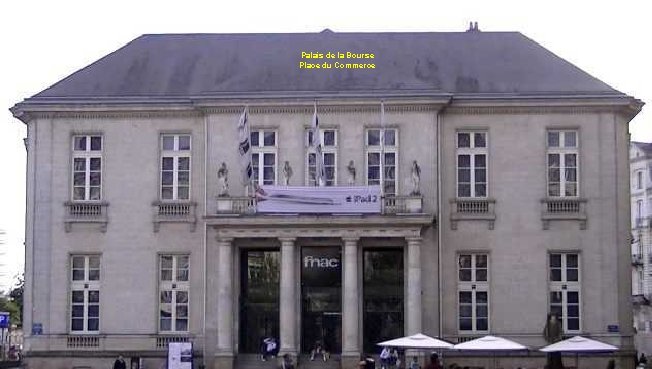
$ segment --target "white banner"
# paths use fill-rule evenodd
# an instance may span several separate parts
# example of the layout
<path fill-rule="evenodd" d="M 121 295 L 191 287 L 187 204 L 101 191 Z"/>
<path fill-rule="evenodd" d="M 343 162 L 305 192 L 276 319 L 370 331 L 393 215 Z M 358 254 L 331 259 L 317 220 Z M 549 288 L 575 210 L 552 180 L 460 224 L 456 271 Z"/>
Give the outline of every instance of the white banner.
<path fill-rule="evenodd" d="M 257 212 L 262 213 L 380 213 L 382 200 L 380 186 L 367 186 L 307 187 L 263 186 L 256 191 L 257 205 Z"/>
<path fill-rule="evenodd" d="M 192 369 L 192 362 L 193 354 L 192 343 L 188 342 L 170 342 L 168 345 L 168 369 Z"/>

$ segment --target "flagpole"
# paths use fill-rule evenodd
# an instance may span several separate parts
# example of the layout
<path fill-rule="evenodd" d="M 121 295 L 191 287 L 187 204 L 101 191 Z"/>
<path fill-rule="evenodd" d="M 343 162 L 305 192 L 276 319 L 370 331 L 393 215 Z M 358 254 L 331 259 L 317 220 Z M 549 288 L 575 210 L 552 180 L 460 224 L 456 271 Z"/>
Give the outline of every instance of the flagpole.
<path fill-rule="evenodd" d="M 384 198 L 385 192 L 385 184 L 384 186 L 385 178 L 385 133 L 384 110 L 384 101 L 385 100 L 381 99 L 381 116 L 380 121 L 381 119 L 380 142 L 381 147 L 380 168 L 381 172 L 380 174 L 381 184 L 380 182 L 381 188 L 381 198 Z"/>

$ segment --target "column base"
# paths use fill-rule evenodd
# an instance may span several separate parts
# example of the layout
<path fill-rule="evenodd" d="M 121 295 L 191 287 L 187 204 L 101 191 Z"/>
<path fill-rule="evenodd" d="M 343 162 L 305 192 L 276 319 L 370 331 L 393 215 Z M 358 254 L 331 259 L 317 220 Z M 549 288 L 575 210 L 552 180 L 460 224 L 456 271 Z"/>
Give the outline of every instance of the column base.
<path fill-rule="evenodd" d="M 214 358 L 213 362 L 213 366 L 212 369 L 233 369 L 234 367 L 234 355 L 231 353 L 217 353 Z"/>
<path fill-rule="evenodd" d="M 360 361 L 360 352 L 343 352 L 341 355 L 341 368 L 357 368 Z M 379 368 L 379 366 L 376 367 Z"/>

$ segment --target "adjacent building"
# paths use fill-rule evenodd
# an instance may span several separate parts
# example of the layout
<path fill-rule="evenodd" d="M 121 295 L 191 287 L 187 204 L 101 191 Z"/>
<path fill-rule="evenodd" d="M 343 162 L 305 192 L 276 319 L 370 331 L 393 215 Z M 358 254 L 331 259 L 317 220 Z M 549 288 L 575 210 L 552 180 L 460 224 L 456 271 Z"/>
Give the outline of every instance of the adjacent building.
<path fill-rule="evenodd" d="M 559 316 L 565 335 L 586 335 L 619 346 L 618 367 L 633 367 L 631 286 L 630 230 L 628 122 L 639 112 L 643 103 L 597 80 L 519 33 L 470 31 L 457 33 L 350 33 L 258 34 L 146 34 L 10 109 L 28 128 L 25 325 L 25 356 L 32 368 L 107 367 L 118 354 L 140 358 L 147 369 L 162 364 L 168 342 L 193 342 L 196 364 L 223 369 L 242 367 L 245 359 L 258 352 L 263 336 L 278 337 L 281 352 L 300 357 L 321 341 L 344 368 L 353 366 L 363 352 L 375 352 L 381 340 L 419 332 L 457 342 L 488 334 L 504 336 L 536 349 L 546 344 L 542 335 L 548 313 Z M 253 177 L 266 196 L 243 184 L 237 127 L 247 107 Z M 498 357 L 501 367 L 543 366 L 544 357 L 536 352 Z M 292 212 L 264 210 L 276 190 L 276 199 L 315 203 Z M 344 191 L 344 201 L 374 202 L 374 211 L 338 206 L 335 193 Z M 485 362 L 487 358 L 449 355 L 450 360 L 467 366 Z M 318 154 L 324 166 L 324 187 L 316 186 Z M 582 359 L 587 368 L 606 365 L 606 357 Z"/>

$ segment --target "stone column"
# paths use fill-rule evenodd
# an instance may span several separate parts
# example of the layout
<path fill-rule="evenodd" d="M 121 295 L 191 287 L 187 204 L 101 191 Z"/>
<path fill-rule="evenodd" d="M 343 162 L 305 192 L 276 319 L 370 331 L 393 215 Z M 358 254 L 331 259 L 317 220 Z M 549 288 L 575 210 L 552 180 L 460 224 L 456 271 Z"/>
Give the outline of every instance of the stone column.
<path fill-rule="evenodd" d="M 225 369 L 232 368 L 233 364 L 233 262 L 234 264 L 232 238 L 218 238 L 217 246 L 218 250 L 219 260 L 217 288 L 218 289 L 217 300 L 218 316 L 217 323 L 217 353 L 218 359 L 215 364 L 216 368 Z"/>
<path fill-rule="evenodd" d="M 359 338 L 359 300 L 358 277 L 358 250 L 357 246 L 358 238 L 343 238 L 344 243 L 343 288 L 342 341 L 343 339 L 342 352 L 342 367 L 354 367 L 359 360 L 360 351 Z"/>
<path fill-rule="evenodd" d="M 296 336 L 296 325 L 297 321 L 296 304 L 295 249 L 295 238 L 280 238 L 281 246 L 280 294 L 280 355 L 287 353 L 292 356 L 296 356 L 298 351 Z"/>
<path fill-rule="evenodd" d="M 421 276 L 421 255 L 420 251 L 422 240 L 419 236 L 406 238 L 407 243 L 408 263 L 407 286 L 407 335 L 420 333 L 422 329 L 421 325 L 422 321 L 422 308 L 421 297 L 422 293 Z"/>

